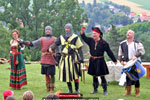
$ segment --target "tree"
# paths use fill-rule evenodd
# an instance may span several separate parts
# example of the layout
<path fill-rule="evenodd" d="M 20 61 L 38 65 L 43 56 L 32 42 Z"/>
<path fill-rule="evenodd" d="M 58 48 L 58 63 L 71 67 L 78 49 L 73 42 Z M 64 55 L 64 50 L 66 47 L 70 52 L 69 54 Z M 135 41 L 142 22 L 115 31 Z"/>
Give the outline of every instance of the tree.
<path fill-rule="evenodd" d="M 8 30 L 3 26 L 2 22 L 0 22 L 0 46 L 1 44 L 0 49 L 0 54 L 1 52 L 0 57 L 0 58 L 3 57 L 3 58 L 7 58 L 8 60 L 9 56 L 9 52 L 10 48 L 9 50 L 10 42 L 9 44 L 10 38 L 10 34 Z"/>
<path fill-rule="evenodd" d="M 122 13 L 118 13 L 116 14 L 115 14 L 109 17 L 108 19 L 108 23 L 118 25 L 118 24 L 122 24 L 124 26 L 130 24 L 134 23 L 133 22 L 132 19 L 131 19 L 124 15 L 126 14 Z"/>
<path fill-rule="evenodd" d="M 150 31 L 148 32 L 144 32 L 143 34 L 139 33 L 141 34 L 140 37 L 137 38 L 137 40 L 138 40 L 143 44 L 145 49 L 145 53 L 143 57 L 142 55 L 142 61 L 149 62 L 150 62 L 150 52 L 149 54 L 150 48 L 149 46 L 150 42 Z M 147 38 L 147 39 L 146 40 L 146 38 Z"/>
<path fill-rule="evenodd" d="M 111 28 L 111 30 L 107 33 L 106 33 L 104 37 L 107 42 L 109 43 L 110 47 L 114 54 L 117 59 L 118 56 L 118 51 L 120 42 L 124 39 L 122 39 L 122 35 L 120 35 L 120 34 L 114 25 L 112 23 Z M 108 57 L 105 58 L 108 59 Z"/>
<path fill-rule="evenodd" d="M 64 25 L 68 23 L 70 23 L 73 25 L 74 31 L 75 33 L 79 31 L 80 31 L 80 24 L 88 21 L 86 14 L 83 13 L 83 9 L 81 9 L 79 5 L 78 0 L 33 0 L 0 0 L 0 6 L 3 7 L 4 7 L 5 11 L 4 12 L 0 12 L 0 20 L 5 21 L 9 27 L 10 30 L 15 29 L 19 29 L 21 32 L 21 38 L 25 40 L 29 40 L 32 41 L 39 38 L 45 34 L 44 30 L 45 26 L 49 25 L 52 26 L 54 36 L 58 36 L 64 33 Z M 40 53 L 37 49 L 34 53 L 33 51 L 32 53 L 33 49 L 29 50 L 26 49 L 25 52 L 25 56 L 29 55 L 30 56 L 32 57 L 31 60 L 39 60 Z M 23 27 L 20 26 L 22 23 Z"/>

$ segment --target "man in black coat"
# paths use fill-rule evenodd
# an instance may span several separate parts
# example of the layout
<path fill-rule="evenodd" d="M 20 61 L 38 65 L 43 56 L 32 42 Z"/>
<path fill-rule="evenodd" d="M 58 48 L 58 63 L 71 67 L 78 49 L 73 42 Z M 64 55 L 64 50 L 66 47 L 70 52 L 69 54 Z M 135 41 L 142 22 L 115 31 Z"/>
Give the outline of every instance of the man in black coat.
<path fill-rule="evenodd" d="M 103 34 L 99 28 L 97 27 L 92 27 L 92 33 L 93 31 L 92 38 L 90 37 L 86 37 L 85 32 L 85 27 L 82 27 L 81 32 L 80 34 L 85 43 L 86 42 L 89 47 L 91 56 L 89 60 L 89 64 L 88 73 L 89 74 L 93 76 L 93 84 L 94 90 L 91 94 L 97 93 L 98 92 L 98 88 L 99 84 L 98 81 L 98 77 L 99 75 L 102 81 L 101 85 L 103 88 L 103 94 L 105 95 L 109 94 L 107 92 L 107 82 L 105 78 L 105 75 L 109 74 L 109 73 L 106 63 L 104 59 L 104 51 L 106 51 L 108 55 L 116 65 L 117 61 L 113 53 L 110 48 L 108 43 L 104 40 L 102 38 Z"/>

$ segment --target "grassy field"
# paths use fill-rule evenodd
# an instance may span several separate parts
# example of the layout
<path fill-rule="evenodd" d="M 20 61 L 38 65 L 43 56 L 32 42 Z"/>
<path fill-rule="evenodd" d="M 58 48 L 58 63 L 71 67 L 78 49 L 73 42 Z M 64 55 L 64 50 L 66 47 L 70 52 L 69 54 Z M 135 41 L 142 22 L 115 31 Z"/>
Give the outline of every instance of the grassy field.
<path fill-rule="evenodd" d="M 128 0 L 134 2 L 141 5 L 140 7 L 145 9 L 150 10 L 150 0 Z"/>
<path fill-rule="evenodd" d="M 46 87 L 45 86 L 45 78 L 44 76 L 40 74 L 41 68 L 40 64 L 30 64 L 26 65 L 27 77 L 28 81 L 28 85 L 23 87 L 23 89 L 21 90 L 15 90 L 9 87 L 9 78 L 10 70 L 6 69 L 6 68 L 10 66 L 7 64 L 3 64 L 5 65 L 0 65 L 0 100 L 2 100 L 2 92 L 3 94 L 4 90 L 9 89 L 14 91 L 14 96 L 16 99 L 17 100 L 22 100 L 22 96 L 24 92 L 28 90 L 32 90 L 34 94 L 34 100 L 42 100 L 42 98 L 47 96 L 49 93 L 45 91 Z M 124 87 L 120 87 L 117 82 L 113 82 L 109 83 L 108 90 L 108 96 L 103 96 L 102 92 L 102 88 L 100 86 L 99 88 L 99 92 L 96 94 L 92 95 L 89 93 L 93 90 L 92 85 L 92 77 L 87 74 L 86 75 L 86 79 L 85 84 L 82 82 L 80 82 L 80 90 L 84 97 L 99 97 L 99 100 L 116 100 L 120 99 L 127 100 L 149 100 L 150 96 L 150 80 L 147 80 L 145 76 L 140 80 L 141 82 L 141 97 L 137 98 L 135 98 L 134 89 L 132 89 L 132 94 L 131 96 L 123 97 L 122 95 L 124 92 Z M 56 78 L 55 86 L 56 84 L 55 92 L 59 90 L 64 91 L 62 92 L 66 92 L 68 91 L 66 83 L 62 82 L 61 83 L 58 79 L 58 68 L 56 72 L 57 73 L 55 78 Z M 74 84 L 73 85 L 74 87 Z"/>

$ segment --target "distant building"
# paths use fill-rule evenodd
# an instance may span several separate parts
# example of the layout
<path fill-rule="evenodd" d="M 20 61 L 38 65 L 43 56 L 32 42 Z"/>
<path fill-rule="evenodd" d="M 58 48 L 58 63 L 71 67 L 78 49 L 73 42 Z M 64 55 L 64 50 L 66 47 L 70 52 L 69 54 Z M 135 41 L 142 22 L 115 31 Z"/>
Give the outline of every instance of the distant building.
<path fill-rule="evenodd" d="M 120 9 L 113 7 L 115 6 L 109 5 L 109 9 L 115 13 L 121 12 L 121 10 Z"/>
<path fill-rule="evenodd" d="M 129 18 L 135 18 L 136 17 L 136 13 L 132 12 L 129 14 Z"/>
<path fill-rule="evenodd" d="M 140 14 L 140 20 L 143 21 L 150 21 L 150 16 L 147 16 L 146 12 L 142 12 L 144 13 Z"/>

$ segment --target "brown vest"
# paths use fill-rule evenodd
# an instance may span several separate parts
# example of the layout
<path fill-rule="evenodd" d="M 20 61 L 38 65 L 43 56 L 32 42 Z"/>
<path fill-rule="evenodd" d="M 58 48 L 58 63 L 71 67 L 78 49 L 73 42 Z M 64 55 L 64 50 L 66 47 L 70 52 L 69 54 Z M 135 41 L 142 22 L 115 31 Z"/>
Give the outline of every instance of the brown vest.
<path fill-rule="evenodd" d="M 55 42 L 56 39 L 57 38 L 52 36 L 50 39 L 47 39 L 44 37 L 41 38 L 41 64 L 48 64 L 55 65 L 55 61 L 53 56 L 49 54 L 46 54 L 49 52 L 47 51 L 50 46 Z"/>

